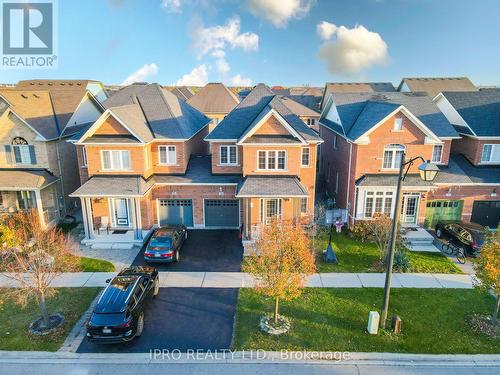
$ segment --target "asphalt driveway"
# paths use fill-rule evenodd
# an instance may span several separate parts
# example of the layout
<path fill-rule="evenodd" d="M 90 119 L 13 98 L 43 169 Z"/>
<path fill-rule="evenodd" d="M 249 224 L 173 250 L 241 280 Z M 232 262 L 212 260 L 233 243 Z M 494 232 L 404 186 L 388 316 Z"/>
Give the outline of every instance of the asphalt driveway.
<path fill-rule="evenodd" d="M 96 344 L 84 339 L 76 352 L 81 353 L 94 353 L 98 352 L 107 353 L 141 353 L 156 349 L 188 351 L 188 349 L 199 350 L 212 350 L 229 349 L 231 344 L 235 311 L 237 302 L 238 289 L 206 288 L 161 288 L 159 295 L 147 307 L 145 311 L 145 326 L 143 334 L 129 343 L 119 344 Z"/>
<path fill-rule="evenodd" d="M 237 230 L 189 230 L 187 239 L 184 243 L 181 250 L 179 263 L 151 264 L 160 271 L 208 272 L 239 272 L 241 269 L 241 264 L 243 257 L 243 248 Z M 144 258 L 145 245 L 143 247 L 131 265 L 146 265 Z"/>

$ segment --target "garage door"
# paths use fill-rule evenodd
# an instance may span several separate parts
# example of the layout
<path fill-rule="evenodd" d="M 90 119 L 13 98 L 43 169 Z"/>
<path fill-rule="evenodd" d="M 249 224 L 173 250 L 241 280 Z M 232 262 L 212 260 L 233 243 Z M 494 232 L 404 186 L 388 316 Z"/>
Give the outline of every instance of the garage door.
<path fill-rule="evenodd" d="M 463 207 L 463 201 L 457 200 L 433 200 L 427 202 L 426 206 L 425 219 L 425 226 L 429 228 L 434 228 L 436 223 L 441 220 L 452 221 L 460 221 Z"/>
<path fill-rule="evenodd" d="M 159 213 L 160 225 L 164 225 L 183 224 L 188 227 L 193 227 L 193 208 L 191 199 L 159 199 Z"/>
<path fill-rule="evenodd" d="M 478 224 L 492 228 L 497 228 L 499 224 L 500 220 L 500 201 L 474 201 L 473 206 L 471 221 Z"/>
<path fill-rule="evenodd" d="M 233 228 L 237 228 L 239 225 L 239 205 L 238 200 L 218 200 L 205 200 L 205 227 Z"/>

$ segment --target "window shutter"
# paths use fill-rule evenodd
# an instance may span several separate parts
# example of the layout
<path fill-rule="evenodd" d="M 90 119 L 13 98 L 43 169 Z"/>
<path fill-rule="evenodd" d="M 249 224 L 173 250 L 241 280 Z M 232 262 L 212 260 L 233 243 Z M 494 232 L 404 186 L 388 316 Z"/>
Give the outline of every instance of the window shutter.
<path fill-rule="evenodd" d="M 13 147 L 15 159 L 16 164 L 17 163 L 22 163 L 21 153 L 20 152 L 20 148 L 18 147 Z"/>
<path fill-rule="evenodd" d="M 5 151 L 6 163 L 10 165 L 11 163 L 12 165 L 12 160 L 11 147 L 10 145 L 5 145 Z"/>
<path fill-rule="evenodd" d="M 29 149 L 31 164 L 37 164 L 35 149 L 33 145 L 28 145 Z"/>

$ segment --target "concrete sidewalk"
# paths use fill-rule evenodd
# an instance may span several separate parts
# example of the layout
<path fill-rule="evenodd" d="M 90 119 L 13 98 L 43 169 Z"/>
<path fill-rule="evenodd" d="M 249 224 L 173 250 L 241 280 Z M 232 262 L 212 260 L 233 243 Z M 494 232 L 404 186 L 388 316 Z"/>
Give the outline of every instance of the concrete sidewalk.
<path fill-rule="evenodd" d="M 214 288 L 242 288 L 254 286 L 254 280 L 251 275 L 241 272 L 160 272 L 160 287 L 191 287 Z M 399 288 L 430 288 L 469 289 L 473 288 L 473 280 L 470 275 L 458 274 L 405 273 L 393 273 L 392 287 Z M 369 287 L 380 288 L 384 287 L 385 273 L 321 273 L 309 276 L 306 285 L 310 287 L 343 288 L 356 288 Z M 78 273 L 64 273 L 55 279 L 52 286 L 57 287 L 102 287 L 106 286 L 106 280 L 115 276 L 116 272 L 82 272 Z M 16 283 L 5 275 L 0 274 L 0 287 L 15 287 Z"/>

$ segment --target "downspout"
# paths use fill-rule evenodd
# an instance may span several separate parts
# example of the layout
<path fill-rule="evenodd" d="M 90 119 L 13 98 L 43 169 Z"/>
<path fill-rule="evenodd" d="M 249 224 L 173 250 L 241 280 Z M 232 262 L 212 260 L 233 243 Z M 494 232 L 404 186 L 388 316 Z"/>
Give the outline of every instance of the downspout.
<path fill-rule="evenodd" d="M 56 156 L 59 172 L 60 186 L 62 198 L 63 216 L 64 218 L 67 214 L 67 209 L 65 197 L 64 181 L 64 177 L 63 177 L 61 160 L 59 148 L 59 143 L 62 138 L 62 132 L 60 128 L 58 120 L 54 108 L 52 99 L 49 92 L 49 94 L 52 110 L 54 117 L 58 134 L 56 144 Z"/>
<path fill-rule="evenodd" d="M 351 176 L 352 158 L 352 143 L 350 142 L 349 158 L 348 177 L 346 199 L 347 204 L 346 205 L 348 217 L 347 216 L 348 221 L 351 221 L 349 217 L 350 216 L 349 212 L 350 208 L 350 203 L 349 199 L 350 193 L 350 180 Z"/>

